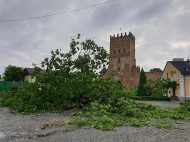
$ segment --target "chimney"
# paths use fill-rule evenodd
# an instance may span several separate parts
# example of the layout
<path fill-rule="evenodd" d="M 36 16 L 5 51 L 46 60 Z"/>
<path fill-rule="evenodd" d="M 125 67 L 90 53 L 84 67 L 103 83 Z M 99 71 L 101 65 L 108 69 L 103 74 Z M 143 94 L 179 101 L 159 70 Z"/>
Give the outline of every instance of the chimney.
<path fill-rule="evenodd" d="M 173 58 L 173 61 L 184 61 L 184 58 Z"/>

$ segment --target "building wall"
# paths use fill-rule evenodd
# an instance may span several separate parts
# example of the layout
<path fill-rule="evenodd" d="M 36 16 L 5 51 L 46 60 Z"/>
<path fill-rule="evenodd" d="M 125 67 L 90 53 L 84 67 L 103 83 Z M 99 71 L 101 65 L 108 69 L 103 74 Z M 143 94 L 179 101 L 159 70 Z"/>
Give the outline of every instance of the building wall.
<path fill-rule="evenodd" d="M 145 72 L 145 74 L 147 78 L 148 81 L 148 79 L 157 80 L 159 78 L 161 78 L 162 72 Z"/>
<path fill-rule="evenodd" d="M 175 80 L 177 85 L 177 87 L 175 91 L 176 91 L 176 96 L 181 96 L 180 84 L 180 80 L 178 79 L 179 80 Z M 173 94 L 173 90 L 172 89 L 172 93 L 171 96 Z"/>
<path fill-rule="evenodd" d="M 181 76 L 180 72 L 169 63 L 167 63 L 166 67 L 162 75 L 162 78 L 167 78 L 167 77 L 171 79 L 172 81 L 176 81 L 177 85 L 177 89 L 176 87 L 175 92 L 176 96 L 181 96 L 180 81 L 180 76 Z M 168 94 L 171 96 L 173 96 L 173 89 L 171 88 L 169 89 L 168 90 Z"/>
<path fill-rule="evenodd" d="M 24 77 L 24 81 L 29 81 L 27 82 L 31 83 L 35 82 L 36 78 L 35 76 L 33 79 L 31 75 L 28 75 Z"/>
<path fill-rule="evenodd" d="M 176 96 L 183 97 L 190 97 L 190 76 L 189 74 L 185 75 L 182 74 L 169 63 L 166 66 L 166 67 L 163 73 L 162 78 L 167 78 L 167 75 L 172 81 L 176 81 L 177 85 L 177 87 L 175 91 L 176 95 Z M 171 97 L 173 94 L 173 89 L 171 88 L 167 91 L 170 92 L 171 92 L 170 95 Z M 184 79 L 184 84 L 180 84 L 180 79 Z M 183 88 L 185 89 L 182 89 Z"/>
<path fill-rule="evenodd" d="M 123 34 L 115 36 L 110 36 L 110 54 L 109 65 L 107 71 L 104 76 L 105 77 L 110 77 L 121 82 L 125 87 L 126 90 L 130 89 L 132 87 L 137 87 L 139 83 L 140 77 L 140 67 L 137 67 L 136 65 L 135 50 L 135 38 L 132 33 L 129 32 L 128 36 L 125 32 L 124 36 Z M 147 79 L 151 79 L 156 80 L 156 79 L 161 77 L 161 73 L 159 72 L 148 72 L 146 73 Z"/>
<path fill-rule="evenodd" d="M 123 34 L 115 36 L 110 36 L 110 56 L 108 69 L 105 75 L 103 76 L 108 77 L 110 77 L 121 82 L 125 87 L 125 89 L 129 89 L 129 88 L 138 86 L 140 73 L 140 68 L 136 67 L 135 50 L 135 37 L 130 32 L 127 36 L 126 32 L 123 36 Z"/>
<path fill-rule="evenodd" d="M 184 87 L 185 85 L 184 90 L 184 95 L 188 97 L 190 97 L 190 75 L 184 75 L 184 79 L 185 77 L 184 82 Z"/>
<path fill-rule="evenodd" d="M 170 63 L 168 63 L 162 75 L 162 78 L 167 78 L 167 77 L 171 79 L 181 78 L 179 77 L 181 76 L 179 71 L 173 67 Z"/>
<path fill-rule="evenodd" d="M 177 89 L 176 87 L 175 91 L 176 96 L 181 96 L 180 82 L 179 78 L 178 80 L 175 80 L 175 81 L 177 84 Z M 171 96 L 173 96 L 173 89 L 171 88 L 168 89 L 168 94 Z"/>

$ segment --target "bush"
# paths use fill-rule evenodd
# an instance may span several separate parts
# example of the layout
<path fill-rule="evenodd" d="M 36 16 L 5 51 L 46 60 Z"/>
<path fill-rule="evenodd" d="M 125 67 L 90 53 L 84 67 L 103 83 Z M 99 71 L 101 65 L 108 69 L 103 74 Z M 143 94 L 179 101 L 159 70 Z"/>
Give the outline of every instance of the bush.
<path fill-rule="evenodd" d="M 145 100 L 150 101 L 169 101 L 172 99 L 169 97 L 161 97 L 147 96 L 143 96 L 138 98 L 140 100 L 144 100 L 147 101 Z"/>
<path fill-rule="evenodd" d="M 160 79 L 158 78 L 157 80 L 153 80 L 149 79 L 147 82 L 146 86 L 150 88 L 151 96 L 158 97 L 163 97 L 163 95 L 167 93 L 168 88 L 176 88 L 176 82 L 174 82 L 168 79 L 169 78 L 165 79 Z"/>
<path fill-rule="evenodd" d="M 171 98 L 163 96 L 138 96 L 136 95 L 137 91 L 137 88 L 131 88 L 131 89 L 125 92 L 125 97 L 135 100 L 140 100 L 155 101 L 170 101 L 171 99 Z"/>

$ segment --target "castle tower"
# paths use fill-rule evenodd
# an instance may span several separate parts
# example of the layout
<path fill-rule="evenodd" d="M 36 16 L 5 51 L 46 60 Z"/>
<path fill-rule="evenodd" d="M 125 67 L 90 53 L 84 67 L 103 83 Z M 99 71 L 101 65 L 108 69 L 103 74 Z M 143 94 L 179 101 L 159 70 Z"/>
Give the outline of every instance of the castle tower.
<path fill-rule="evenodd" d="M 110 54 L 109 65 L 107 70 L 104 76 L 106 77 L 110 77 L 120 82 L 124 85 L 126 90 L 131 89 L 129 88 L 138 86 L 140 74 L 140 68 L 138 67 L 136 67 L 135 50 L 135 38 L 134 36 L 130 31 L 128 35 L 126 33 L 124 34 L 121 33 L 121 35 L 117 34 L 117 36 L 113 35 L 114 36 L 110 36 Z"/>

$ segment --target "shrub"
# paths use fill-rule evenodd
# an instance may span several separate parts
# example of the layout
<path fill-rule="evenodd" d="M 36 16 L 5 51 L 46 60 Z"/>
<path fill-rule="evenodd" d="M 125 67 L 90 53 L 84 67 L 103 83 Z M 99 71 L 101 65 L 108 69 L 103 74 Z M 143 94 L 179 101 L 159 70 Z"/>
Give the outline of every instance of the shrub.
<path fill-rule="evenodd" d="M 139 100 L 143 100 L 147 101 L 145 100 L 150 101 L 169 101 L 172 99 L 169 97 L 163 97 L 165 96 L 161 97 L 158 97 L 154 96 L 156 97 L 152 96 L 143 96 L 138 98 Z"/>
<path fill-rule="evenodd" d="M 146 86 L 148 87 L 149 86 L 151 94 L 153 94 L 150 96 L 159 97 L 163 97 L 163 95 L 167 93 L 168 88 L 176 88 L 176 82 L 174 82 L 168 79 L 169 78 L 165 79 L 160 79 L 158 78 L 157 80 L 153 80 L 149 79 L 147 82 Z"/>

